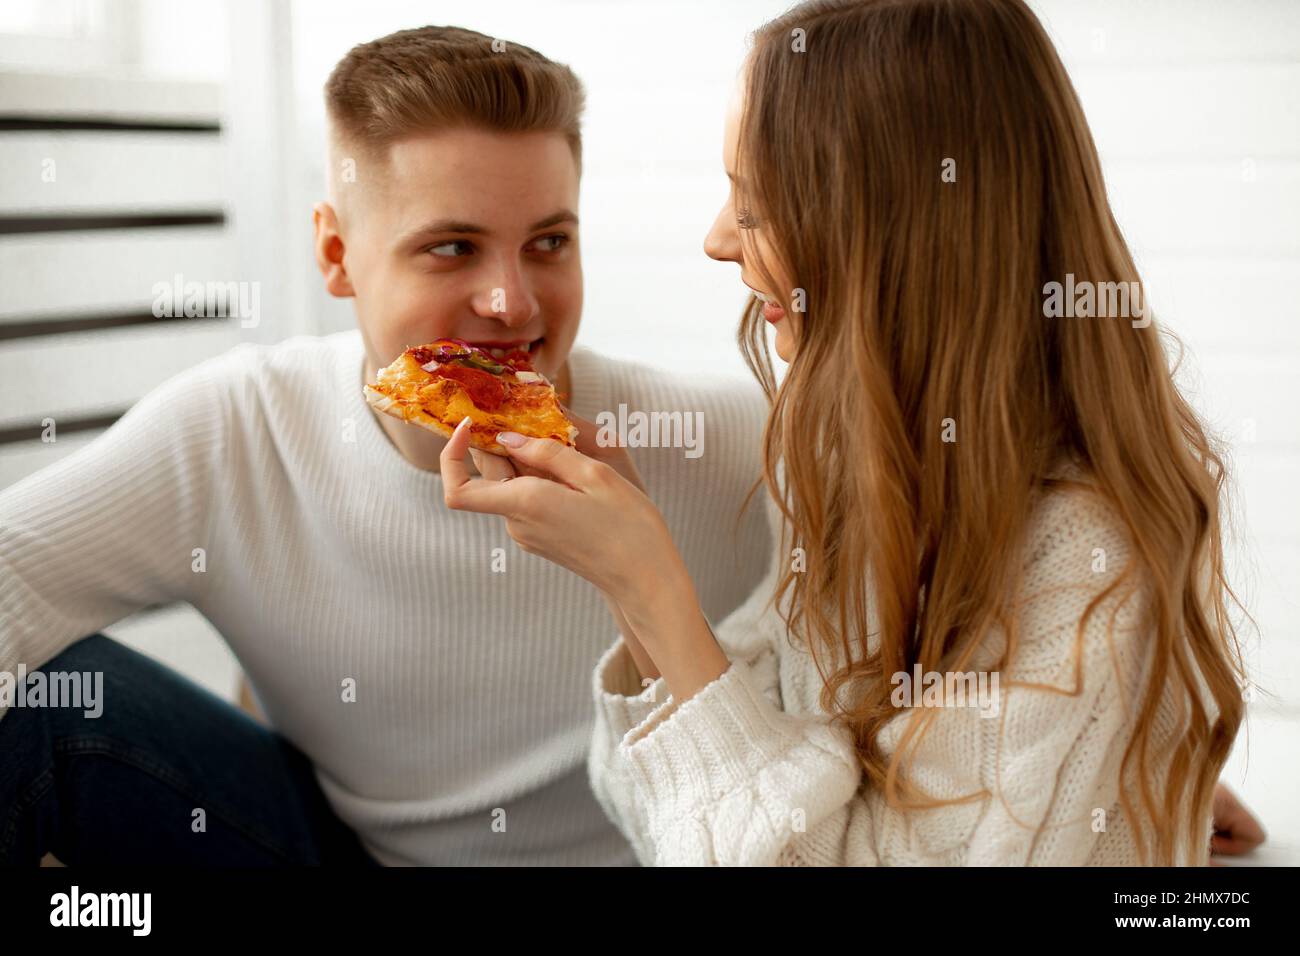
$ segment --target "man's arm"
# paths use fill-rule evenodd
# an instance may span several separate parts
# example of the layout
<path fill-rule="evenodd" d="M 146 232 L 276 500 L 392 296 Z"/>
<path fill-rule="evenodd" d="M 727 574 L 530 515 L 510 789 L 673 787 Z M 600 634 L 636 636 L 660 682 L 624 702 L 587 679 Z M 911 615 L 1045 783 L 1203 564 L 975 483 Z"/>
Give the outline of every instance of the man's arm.
<path fill-rule="evenodd" d="M 201 587 L 215 477 L 222 458 L 228 414 L 218 372 L 226 366 L 219 356 L 171 378 L 143 398 L 109 429 L 86 446 L 0 492 L 0 671 L 39 667 L 74 642 L 149 605 L 190 598 Z"/>

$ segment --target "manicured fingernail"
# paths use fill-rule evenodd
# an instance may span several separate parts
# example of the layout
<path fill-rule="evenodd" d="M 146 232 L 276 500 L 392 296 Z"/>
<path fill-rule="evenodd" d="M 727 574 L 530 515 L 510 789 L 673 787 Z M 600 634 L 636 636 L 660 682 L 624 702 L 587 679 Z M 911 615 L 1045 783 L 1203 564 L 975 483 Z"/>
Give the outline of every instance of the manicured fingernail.
<path fill-rule="evenodd" d="M 471 417 L 467 416 L 462 419 L 460 423 L 458 423 L 457 429 L 458 429 L 466 425 L 466 423 L 471 422 Z"/>
<path fill-rule="evenodd" d="M 497 434 L 496 440 L 503 445 L 512 448 L 519 448 L 528 440 L 527 437 L 515 432 L 508 431 Z"/>

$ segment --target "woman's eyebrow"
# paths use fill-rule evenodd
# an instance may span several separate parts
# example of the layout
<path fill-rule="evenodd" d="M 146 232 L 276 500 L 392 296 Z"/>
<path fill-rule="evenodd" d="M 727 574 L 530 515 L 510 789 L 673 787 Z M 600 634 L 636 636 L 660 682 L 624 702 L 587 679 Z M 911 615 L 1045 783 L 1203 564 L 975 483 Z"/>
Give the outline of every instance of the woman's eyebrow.
<path fill-rule="evenodd" d="M 479 235 L 490 235 L 491 231 L 485 227 L 462 220 L 450 219 L 440 219 L 428 223 L 410 232 L 407 236 L 407 240 L 429 235 L 452 233 Z M 570 210 L 564 209 L 556 212 L 529 226 L 527 231 L 533 232 L 566 222 L 578 225 L 578 216 Z"/>

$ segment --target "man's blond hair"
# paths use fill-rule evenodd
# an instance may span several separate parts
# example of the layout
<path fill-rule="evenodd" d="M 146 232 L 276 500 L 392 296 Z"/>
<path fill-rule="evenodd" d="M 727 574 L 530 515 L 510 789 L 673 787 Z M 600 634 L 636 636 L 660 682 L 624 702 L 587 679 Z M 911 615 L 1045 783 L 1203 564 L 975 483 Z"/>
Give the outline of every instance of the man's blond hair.
<path fill-rule="evenodd" d="M 583 86 L 573 71 L 530 48 L 459 27 L 428 26 L 400 31 L 352 48 L 335 67 L 324 87 L 331 153 L 330 181 L 332 194 L 341 156 L 381 162 L 391 144 L 410 135 L 463 127 L 502 132 L 556 132 L 565 137 L 581 169 L 581 115 L 586 101 Z"/>

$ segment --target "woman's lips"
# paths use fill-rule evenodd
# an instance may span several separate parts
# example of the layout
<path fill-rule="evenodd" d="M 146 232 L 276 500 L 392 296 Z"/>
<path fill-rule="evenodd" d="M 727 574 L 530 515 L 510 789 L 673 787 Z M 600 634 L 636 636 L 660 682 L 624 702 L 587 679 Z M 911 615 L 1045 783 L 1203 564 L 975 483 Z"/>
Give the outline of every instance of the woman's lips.
<path fill-rule="evenodd" d="M 776 323 L 785 317 L 784 308 L 769 295 L 760 291 L 745 283 L 750 292 L 763 303 L 762 312 L 765 319 L 771 323 Z"/>

